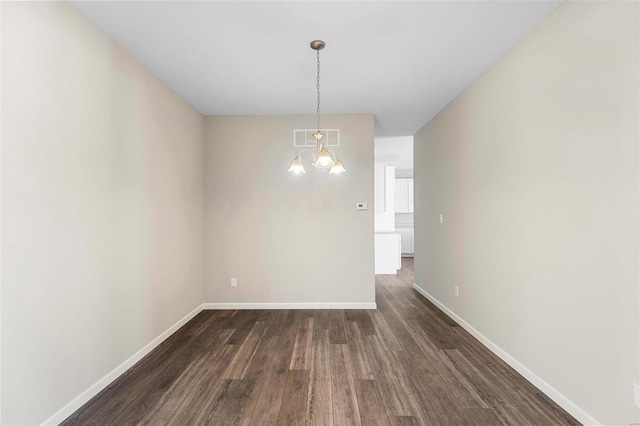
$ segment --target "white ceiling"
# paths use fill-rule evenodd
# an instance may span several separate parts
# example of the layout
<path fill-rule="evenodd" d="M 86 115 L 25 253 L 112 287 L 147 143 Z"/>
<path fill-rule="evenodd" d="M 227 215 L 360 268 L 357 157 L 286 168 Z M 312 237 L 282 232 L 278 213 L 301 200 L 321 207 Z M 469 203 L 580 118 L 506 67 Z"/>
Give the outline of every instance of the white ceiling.
<path fill-rule="evenodd" d="M 321 53 L 322 113 L 374 113 L 376 117 L 376 136 L 412 135 L 534 28 L 559 5 L 561 1 L 441 1 L 425 2 L 375 1 L 292 2 L 276 1 L 169 2 L 165 1 L 71 1 L 73 6 L 205 115 L 230 114 L 286 114 L 315 112 L 315 52 L 308 46 L 312 39 L 322 39 L 328 44 Z"/>

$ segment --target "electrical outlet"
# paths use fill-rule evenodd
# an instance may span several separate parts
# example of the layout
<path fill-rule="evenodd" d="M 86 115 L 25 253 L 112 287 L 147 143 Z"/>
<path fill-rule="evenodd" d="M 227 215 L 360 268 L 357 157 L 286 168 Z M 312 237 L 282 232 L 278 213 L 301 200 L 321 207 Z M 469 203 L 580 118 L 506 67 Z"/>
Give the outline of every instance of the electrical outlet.
<path fill-rule="evenodd" d="M 237 278 L 231 278 L 231 287 L 237 287 Z"/>
<path fill-rule="evenodd" d="M 634 383 L 634 403 L 636 407 L 640 408 L 640 385 L 636 383 Z"/>
<path fill-rule="evenodd" d="M 459 288 L 458 286 L 454 286 L 454 295 L 457 297 L 459 297 Z"/>

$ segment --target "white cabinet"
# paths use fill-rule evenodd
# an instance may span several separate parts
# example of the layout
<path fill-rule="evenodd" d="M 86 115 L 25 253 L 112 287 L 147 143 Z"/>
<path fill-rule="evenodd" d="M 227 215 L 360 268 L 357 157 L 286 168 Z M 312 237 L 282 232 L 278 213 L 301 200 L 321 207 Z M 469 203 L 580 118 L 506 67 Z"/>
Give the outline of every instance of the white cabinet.
<path fill-rule="evenodd" d="M 374 224 L 375 232 L 394 232 L 395 228 L 395 166 L 386 166 L 384 163 L 375 163 L 374 170 L 374 197 L 375 209 Z"/>
<path fill-rule="evenodd" d="M 404 213 L 408 212 L 408 186 L 406 183 L 406 179 L 395 179 L 395 213 Z"/>
<path fill-rule="evenodd" d="M 413 178 L 409 179 L 407 184 L 408 186 L 408 208 L 410 213 L 414 213 L 414 182 Z"/>
<path fill-rule="evenodd" d="M 401 243 L 400 236 L 396 233 L 375 233 L 375 274 L 397 274 L 397 272 L 401 266 Z"/>
<path fill-rule="evenodd" d="M 414 197 L 413 178 L 399 178 L 395 180 L 395 213 L 414 213 Z"/>
<path fill-rule="evenodd" d="M 413 228 L 397 228 L 397 233 L 400 234 L 401 242 L 401 255 L 414 255 L 414 232 Z"/>
<path fill-rule="evenodd" d="M 395 178 L 395 166 L 385 166 L 385 212 L 388 213 L 394 214 L 395 212 L 394 204 L 395 200 L 395 184 L 394 186 Z"/>
<path fill-rule="evenodd" d="M 394 205 L 395 197 L 394 193 L 396 188 L 395 181 L 395 166 L 387 166 L 381 163 L 376 163 L 374 166 L 374 204 L 376 213 L 394 213 Z"/>

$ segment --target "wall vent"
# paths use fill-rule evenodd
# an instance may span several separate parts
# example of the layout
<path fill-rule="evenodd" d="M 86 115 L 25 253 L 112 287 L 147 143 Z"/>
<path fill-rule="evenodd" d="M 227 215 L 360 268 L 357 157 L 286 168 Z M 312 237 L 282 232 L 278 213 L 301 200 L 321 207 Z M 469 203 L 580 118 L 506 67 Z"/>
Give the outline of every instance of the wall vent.
<path fill-rule="evenodd" d="M 295 129 L 293 141 L 294 147 L 306 148 L 314 148 L 316 145 L 316 140 L 312 135 L 318 130 L 314 129 Z M 326 135 L 323 139 L 323 144 L 327 147 L 336 147 L 340 146 L 340 129 L 323 129 L 320 131 Z"/>

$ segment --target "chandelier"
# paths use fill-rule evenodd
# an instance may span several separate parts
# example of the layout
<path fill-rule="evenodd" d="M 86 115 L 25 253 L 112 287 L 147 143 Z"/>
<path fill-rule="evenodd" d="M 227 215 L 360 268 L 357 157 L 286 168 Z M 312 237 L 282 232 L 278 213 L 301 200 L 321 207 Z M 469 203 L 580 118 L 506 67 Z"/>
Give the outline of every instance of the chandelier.
<path fill-rule="evenodd" d="M 315 40 L 310 43 L 310 47 L 316 51 L 317 61 L 317 78 L 316 82 L 317 94 L 317 131 L 312 135 L 316 140 L 316 152 L 306 148 L 300 150 L 292 162 L 288 171 L 296 174 L 305 173 L 304 165 L 301 156 L 302 152 L 306 151 L 312 154 L 313 160 L 312 165 L 318 169 L 330 169 L 328 173 L 333 175 L 342 173 L 346 171 L 341 162 L 333 151 L 326 149 L 322 141 L 325 134 L 321 132 L 320 119 L 320 50 L 325 47 L 325 43 L 320 40 Z"/>

